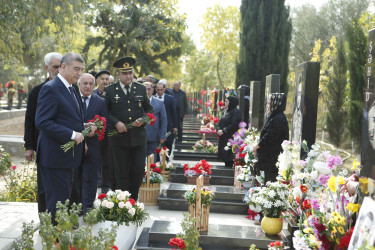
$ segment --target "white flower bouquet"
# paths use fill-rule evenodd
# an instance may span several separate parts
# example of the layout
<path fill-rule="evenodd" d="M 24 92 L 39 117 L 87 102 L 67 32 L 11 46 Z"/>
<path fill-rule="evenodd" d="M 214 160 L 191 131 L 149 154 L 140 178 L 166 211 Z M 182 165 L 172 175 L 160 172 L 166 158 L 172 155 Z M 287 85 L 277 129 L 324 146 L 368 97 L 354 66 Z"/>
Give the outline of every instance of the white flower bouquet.
<path fill-rule="evenodd" d="M 102 193 L 98 195 L 98 199 L 94 203 L 94 208 L 97 212 L 97 222 L 112 221 L 117 222 L 118 225 L 123 224 L 129 225 L 129 223 L 134 223 L 138 226 L 142 224 L 149 217 L 148 213 L 144 211 L 144 204 L 135 201 L 134 199 L 130 198 L 131 194 L 127 191 L 116 190 L 115 192 L 111 191 L 107 192 L 107 194 Z"/>

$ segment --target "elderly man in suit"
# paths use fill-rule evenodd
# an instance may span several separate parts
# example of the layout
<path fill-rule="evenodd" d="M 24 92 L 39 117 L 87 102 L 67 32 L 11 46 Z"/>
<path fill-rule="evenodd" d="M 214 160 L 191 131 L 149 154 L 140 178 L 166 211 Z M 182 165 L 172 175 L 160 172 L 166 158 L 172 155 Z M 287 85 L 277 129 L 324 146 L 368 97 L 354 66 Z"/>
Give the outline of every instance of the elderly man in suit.
<path fill-rule="evenodd" d="M 56 204 L 58 201 L 65 202 L 69 197 L 71 191 L 74 169 L 78 168 L 81 163 L 84 151 L 84 138 L 81 132 L 84 128 L 83 111 L 82 103 L 78 94 L 72 84 L 77 82 L 81 75 L 84 68 L 84 59 L 78 54 L 69 52 L 61 58 L 60 72 L 55 78 L 44 85 L 41 90 L 38 97 L 38 103 L 35 120 L 35 123 L 40 132 L 37 148 L 37 164 L 40 166 L 42 179 L 45 190 L 46 206 L 48 210 L 52 215 L 52 223 L 56 225 L 55 217 L 56 209 Z M 74 140 L 76 143 L 75 147 L 66 152 L 61 149 L 62 145 L 70 141 Z M 96 128 L 92 127 L 91 137 Z"/>
<path fill-rule="evenodd" d="M 146 113 L 153 113 L 153 109 L 148 98 L 145 86 L 133 81 L 134 76 L 133 71 L 133 66 L 137 60 L 131 57 L 125 57 L 117 60 L 113 66 L 118 68 L 117 75 L 119 81 L 107 87 L 105 97 L 109 114 L 109 122 L 119 133 L 119 135 L 109 137 L 113 156 L 116 178 L 116 189 L 126 190 L 130 192 L 133 199 L 137 200 L 139 190 L 144 174 L 145 161 L 147 150 L 147 141 L 145 125 L 141 118 L 147 117 Z M 126 124 L 132 124 L 132 128 L 126 128 Z"/>
<path fill-rule="evenodd" d="M 151 82 L 145 82 L 144 85 L 146 88 L 149 99 L 150 97 L 150 102 L 154 110 L 154 114 L 156 118 L 156 123 L 152 126 L 146 124 L 147 140 L 147 155 L 153 154 L 159 143 L 162 144 L 165 142 L 167 129 L 167 117 L 165 108 L 163 102 L 157 98 L 152 96 L 154 90 Z M 154 160 L 156 161 L 157 155 L 155 154 Z"/>
<path fill-rule="evenodd" d="M 166 145 L 169 150 L 169 152 L 171 152 L 174 138 L 173 134 L 176 134 L 178 130 L 177 129 L 177 119 L 176 110 L 175 106 L 174 99 L 172 96 L 165 93 L 166 89 L 166 86 L 162 83 L 159 82 L 156 86 L 156 90 L 157 94 L 155 97 L 163 102 L 166 110 L 167 118 L 168 122 L 167 127 L 167 134 L 168 132 L 172 133 L 166 139 Z"/>
<path fill-rule="evenodd" d="M 103 93 L 105 96 L 105 90 L 104 92 L 105 87 L 109 85 L 109 81 L 110 73 L 108 70 L 103 70 L 95 74 L 95 80 L 98 86 L 93 92 L 95 94 L 99 96 L 104 98 Z"/>
<path fill-rule="evenodd" d="M 60 61 L 62 57 L 61 53 L 52 52 L 45 55 L 44 60 L 44 68 L 48 73 L 48 78 L 42 83 L 34 87 L 29 94 L 27 102 L 27 107 L 25 115 L 24 138 L 25 143 L 24 146 L 26 150 L 25 151 L 24 155 L 27 161 L 33 161 L 34 156 L 34 152 L 36 151 L 39 134 L 39 130 L 35 127 L 35 117 L 37 106 L 38 96 L 41 89 L 45 83 L 52 80 L 56 77 L 59 72 L 60 66 Z M 41 166 L 37 165 L 37 189 L 38 211 L 39 213 L 47 211 L 46 210 L 45 194 L 40 171 L 40 167 Z"/>
<path fill-rule="evenodd" d="M 83 213 L 87 212 L 88 209 L 92 207 L 95 199 L 97 187 L 97 173 L 101 166 L 100 143 L 97 137 L 86 138 L 87 151 L 83 158 L 83 162 L 81 166 L 81 195 L 83 207 Z M 97 95 L 93 94 L 95 79 L 91 74 L 86 73 L 81 76 L 78 83 L 80 92 L 80 96 L 83 103 L 84 117 L 84 122 L 86 123 L 97 115 L 99 115 L 107 119 L 108 115 L 105 100 Z"/>

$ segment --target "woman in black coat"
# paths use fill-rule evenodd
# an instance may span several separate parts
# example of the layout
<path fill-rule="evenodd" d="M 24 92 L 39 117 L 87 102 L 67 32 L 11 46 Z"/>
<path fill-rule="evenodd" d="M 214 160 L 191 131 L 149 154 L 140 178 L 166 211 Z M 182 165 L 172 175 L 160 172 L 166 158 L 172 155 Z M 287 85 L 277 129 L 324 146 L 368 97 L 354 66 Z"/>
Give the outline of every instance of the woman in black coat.
<path fill-rule="evenodd" d="M 228 141 L 239 128 L 239 124 L 241 121 L 241 112 L 237 108 L 239 101 L 237 97 L 233 96 L 229 96 L 225 101 L 226 112 L 224 116 L 219 120 L 217 133 L 219 136 L 218 152 L 218 156 L 219 160 L 224 161 L 226 167 L 232 167 L 233 165 L 234 156 L 231 149 L 227 150 L 224 149 L 228 142 Z"/>
<path fill-rule="evenodd" d="M 286 106 L 286 95 L 283 93 L 272 93 L 267 102 L 267 111 L 269 115 L 267 120 L 264 125 L 261 131 L 259 144 L 253 148 L 253 152 L 257 157 L 258 161 L 256 162 L 255 167 L 257 171 L 264 171 L 265 177 L 264 184 L 268 181 L 275 182 L 278 175 L 278 169 L 276 166 L 279 154 L 283 151 L 281 145 L 283 141 L 289 139 L 289 129 L 288 122 L 284 113 Z"/>

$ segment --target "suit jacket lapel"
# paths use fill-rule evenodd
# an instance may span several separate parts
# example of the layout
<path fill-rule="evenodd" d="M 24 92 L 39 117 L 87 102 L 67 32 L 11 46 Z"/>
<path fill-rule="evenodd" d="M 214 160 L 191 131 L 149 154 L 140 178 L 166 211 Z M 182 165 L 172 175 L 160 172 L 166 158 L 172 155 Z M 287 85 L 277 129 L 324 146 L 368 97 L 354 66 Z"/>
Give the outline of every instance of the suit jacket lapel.
<path fill-rule="evenodd" d="M 133 81 L 132 85 L 131 90 L 129 97 L 129 100 L 134 99 L 135 94 L 136 90 L 136 85 Z"/>
<path fill-rule="evenodd" d="M 68 102 L 78 114 L 81 118 L 82 116 L 79 111 L 77 105 L 73 102 L 75 102 L 72 97 L 69 91 L 64 84 L 60 79 L 57 79 L 59 86 L 61 90 L 62 95 L 66 98 Z M 78 99 L 78 105 L 80 99 Z"/>
<path fill-rule="evenodd" d="M 93 110 L 95 110 L 96 100 L 96 96 L 92 95 L 91 96 L 90 100 L 87 110 L 86 108 L 85 121 L 88 121 L 90 116 L 91 118 L 92 116 Z"/>

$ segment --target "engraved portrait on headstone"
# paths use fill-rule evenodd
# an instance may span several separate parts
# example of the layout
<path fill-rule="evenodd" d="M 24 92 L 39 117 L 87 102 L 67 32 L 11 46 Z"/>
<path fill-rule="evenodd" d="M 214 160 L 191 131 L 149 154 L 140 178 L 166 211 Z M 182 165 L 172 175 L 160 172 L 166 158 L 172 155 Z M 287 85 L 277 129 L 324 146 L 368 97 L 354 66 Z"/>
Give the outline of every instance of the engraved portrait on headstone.
<path fill-rule="evenodd" d="M 296 91 L 294 103 L 295 103 L 293 112 L 292 127 L 292 141 L 294 141 L 301 142 L 302 132 L 303 111 L 303 96 L 302 92 L 303 86 L 303 79 L 302 72 L 298 77 L 298 84 L 296 87 Z"/>

